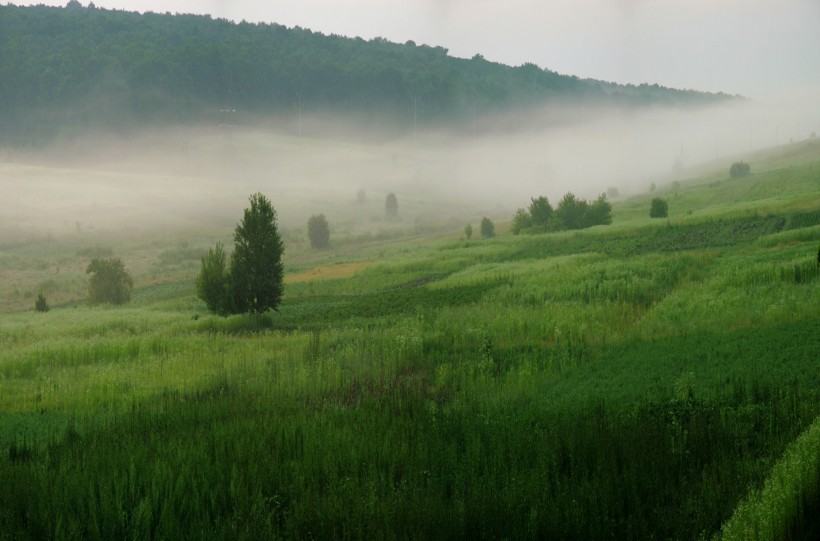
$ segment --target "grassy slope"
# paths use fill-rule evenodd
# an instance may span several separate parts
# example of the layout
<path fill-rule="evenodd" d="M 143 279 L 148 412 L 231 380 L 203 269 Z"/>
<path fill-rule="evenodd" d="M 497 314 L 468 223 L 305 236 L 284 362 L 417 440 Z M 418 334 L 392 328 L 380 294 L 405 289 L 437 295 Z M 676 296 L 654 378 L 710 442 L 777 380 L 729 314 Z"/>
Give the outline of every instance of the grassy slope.
<path fill-rule="evenodd" d="M 820 380 L 816 361 L 820 332 L 820 282 L 815 265 L 820 226 L 820 147 L 801 143 L 752 161 L 753 176 L 729 181 L 722 171 L 660 190 L 670 198 L 670 220 L 648 219 L 649 196 L 616 203 L 614 226 L 587 231 L 464 242 L 453 236 L 344 246 L 314 267 L 306 253 L 288 264 L 296 271 L 272 330 L 248 334 L 255 320 L 206 316 L 192 289 L 195 257 L 146 268 L 132 305 L 118 310 L 68 306 L 45 314 L 9 313 L 0 324 L 0 478 L 0 535 L 43 537 L 342 537 L 403 536 L 440 537 L 691 538 L 715 533 L 748 491 L 760 486 L 788 445 L 820 415 Z M 36 247 L 22 246 L 3 252 L 9 268 L 30 269 L 39 256 Z M 125 243 L 117 249 L 155 262 L 169 246 Z M 817 509 L 816 494 L 799 505 Z M 84 248 L 65 247 L 70 258 Z"/>

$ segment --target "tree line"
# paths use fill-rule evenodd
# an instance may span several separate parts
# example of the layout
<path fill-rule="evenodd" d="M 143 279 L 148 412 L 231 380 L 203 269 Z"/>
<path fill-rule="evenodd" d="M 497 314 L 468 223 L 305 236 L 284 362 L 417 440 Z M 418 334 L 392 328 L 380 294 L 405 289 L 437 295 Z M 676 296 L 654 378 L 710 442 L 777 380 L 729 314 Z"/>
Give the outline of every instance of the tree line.
<path fill-rule="evenodd" d="M 138 123 L 224 123 L 229 112 L 232 124 L 265 112 L 292 114 L 297 110 L 374 113 L 408 123 L 415 117 L 423 122 L 472 118 L 476 115 L 561 98 L 631 105 L 668 104 L 701 104 L 727 99 L 731 96 L 645 85 L 621 85 L 564 75 L 530 64 L 514 67 L 491 62 L 478 55 L 470 59 L 454 58 L 443 47 L 344 37 L 274 24 L 236 23 L 208 16 L 141 13 L 101 9 L 71 0 L 66 7 L 0 5 L 0 136 L 13 143 L 52 137 L 57 134 L 98 127 L 120 128 Z"/>
<path fill-rule="evenodd" d="M 580 199 L 569 191 L 559 202 L 554 209 L 546 196 L 531 198 L 531 202 L 528 208 L 518 208 L 514 216 L 511 229 L 514 234 L 525 232 L 539 232 L 582 229 L 598 225 L 607 225 L 612 223 L 612 208 L 605 194 L 601 194 L 595 201 L 591 202 Z"/>

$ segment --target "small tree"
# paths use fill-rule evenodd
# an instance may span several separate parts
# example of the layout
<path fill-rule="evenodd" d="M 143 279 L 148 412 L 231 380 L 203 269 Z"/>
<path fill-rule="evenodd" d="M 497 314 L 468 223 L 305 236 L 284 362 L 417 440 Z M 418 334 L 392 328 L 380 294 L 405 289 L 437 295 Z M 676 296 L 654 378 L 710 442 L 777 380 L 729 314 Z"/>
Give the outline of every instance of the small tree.
<path fill-rule="evenodd" d="M 328 222 L 324 214 L 318 214 L 310 217 L 308 221 L 308 236 L 312 247 L 316 249 L 326 248 L 329 243 L 330 232 Z"/>
<path fill-rule="evenodd" d="M 514 235 L 518 235 L 524 230 L 530 228 L 533 224 L 530 212 L 523 208 L 518 208 L 514 216 L 511 228 Z"/>
<path fill-rule="evenodd" d="M 749 164 L 743 161 L 739 161 L 732 164 L 730 168 L 730 177 L 735 178 L 746 176 L 750 174 L 751 170 Z"/>
<path fill-rule="evenodd" d="M 126 272 L 123 262 L 118 258 L 93 258 L 87 268 L 86 273 L 91 275 L 89 287 L 89 303 L 94 304 L 108 303 L 115 304 L 123 304 L 129 301 L 133 283 L 131 276 Z"/>
<path fill-rule="evenodd" d="M 468 241 L 471 239 L 473 231 L 472 225 L 468 223 L 464 228 L 464 232 L 465 236 Z"/>
<path fill-rule="evenodd" d="M 586 216 L 589 205 L 587 201 L 578 199 L 573 193 L 567 193 L 561 200 L 558 205 L 555 212 L 558 217 L 567 229 L 582 229 L 586 224 Z"/>
<path fill-rule="evenodd" d="M 495 236 L 494 224 L 488 217 L 483 217 L 481 221 L 480 228 L 482 238 L 491 238 Z"/>
<path fill-rule="evenodd" d="M 221 315 L 226 315 L 231 312 L 231 296 L 230 277 L 226 267 L 226 257 L 221 243 L 217 243 L 215 248 L 209 250 L 207 254 L 201 259 L 201 270 L 196 280 L 197 296 L 204 301 L 211 312 Z"/>
<path fill-rule="evenodd" d="M 585 222 L 585 227 L 589 227 L 597 225 L 608 225 L 612 223 L 612 205 L 608 202 L 606 194 L 602 194 L 588 207 Z"/>
<path fill-rule="evenodd" d="M 662 198 L 656 197 L 651 201 L 650 216 L 652 218 L 663 218 L 668 216 L 668 202 Z"/>
<path fill-rule="evenodd" d="M 271 309 L 276 310 L 282 298 L 284 272 L 282 260 L 284 245 L 277 228 L 276 213 L 269 200 L 260 193 L 250 196 L 250 208 L 245 209 L 243 218 L 236 227 L 234 234 L 234 250 L 231 257 L 231 268 L 230 272 L 233 297 L 233 310 L 239 313 L 246 312 L 259 314 Z"/>
<path fill-rule="evenodd" d="M 529 212 L 532 225 L 537 226 L 543 226 L 547 224 L 553 215 L 553 209 L 548 200 L 545 196 L 540 196 L 537 198 L 531 198 L 531 203 L 529 207 Z"/>
<path fill-rule="evenodd" d="M 43 293 L 39 293 L 37 298 L 35 302 L 35 311 L 44 313 L 48 312 L 50 308 L 45 297 Z"/>
<path fill-rule="evenodd" d="M 397 198 L 395 194 L 391 192 L 386 196 L 385 203 L 385 213 L 387 218 L 390 219 L 396 218 L 398 214 L 398 205 Z"/>
<path fill-rule="evenodd" d="M 357 203 L 361 205 L 366 203 L 366 193 L 364 189 L 359 189 L 357 192 L 357 200 L 356 198 Z"/>

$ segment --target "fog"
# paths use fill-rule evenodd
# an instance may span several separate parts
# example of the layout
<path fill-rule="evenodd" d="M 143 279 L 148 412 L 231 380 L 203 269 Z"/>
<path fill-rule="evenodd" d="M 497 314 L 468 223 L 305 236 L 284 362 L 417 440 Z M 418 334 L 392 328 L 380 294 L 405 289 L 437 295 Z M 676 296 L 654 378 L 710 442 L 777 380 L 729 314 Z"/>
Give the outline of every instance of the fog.
<path fill-rule="evenodd" d="M 270 120 L 207 127 L 180 127 L 120 136 L 93 136 L 61 141 L 39 152 L 0 148 L 0 187 L 5 205 L 0 220 L 0 241 L 6 243 L 44 236 L 178 234 L 228 238 L 250 194 L 259 190 L 272 200 L 284 230 L 302 228 L 310 214 L 325 213 L 337 234 L 350 235 L 398 227 L 438 226 L 459 231 L 465 222 L 487 215 L 504 221 L 533 196 L 545 195 L 555 203 L 567 190 L 589 199 L 615 186 L 623 197 L 646 192 L 649 185 L 687 179 L 697 167 L 713 161 L 716 169 L 733 159 L 746 159 L 756 149 L 802 140 L 820 129 L 820 116 L 815 108 L 777 107 L 750 101 L 743 102 L 701 109 L 659 108 L 645 110 L 585 109 L 555 106 L 508 115 L 481 118 L 460 127 L 384 126 L 360 120 L 303 115 L 302 119 Z M 383 199 L 391 191 L 399 197 L 400 221 L 384 222 Z M 357 191 L 364 190 L 368 202 L 356 204 Z"/>

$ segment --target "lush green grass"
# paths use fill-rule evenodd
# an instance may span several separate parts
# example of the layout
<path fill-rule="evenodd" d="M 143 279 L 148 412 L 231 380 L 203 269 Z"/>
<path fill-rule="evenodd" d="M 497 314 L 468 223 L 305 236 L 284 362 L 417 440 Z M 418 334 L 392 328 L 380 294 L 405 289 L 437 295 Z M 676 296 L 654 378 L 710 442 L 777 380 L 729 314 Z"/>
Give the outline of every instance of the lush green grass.
<path fill-rule="evenodd" d="M 636 214 L 651 197 L 615 204 L 615 225 L 586 231 L 466 242 L 453 235 L 345 247 L 314 261 L 301 257 L 287 263 L 293 276 L 279 313 L 221 318 L 207 314 L 192 287 L 198 245 L 128 241 L 114 251 L 137 255 L 138 288 L 129 307 L 93 309 L 74 302 L 45 313 L 8 312 L 0 325 L 0 538 L 465 538 L 702 538 L 754 528 L 772 538 L 802 535 L 818 512 L 816 435 L 820 409 L 820 277 L 816 264 L 820 215 L 815 161 L 802 152 L 783 159 L 771 154 L 750 178 L 766 188 L 740 189 L 738 180 L 703 177 L 677 187 L 691 201 L 702 201 L 694 214 L 655 222 Z M 2 251 L 6 269 L 37 268 L 43 247 L 23 245 Z M 68 262 L 93 247 L 62 247 Z M 338 274 L 328 263 L 355 262 Z M 777 183 L 790 198 L 778 202 Z"/>

